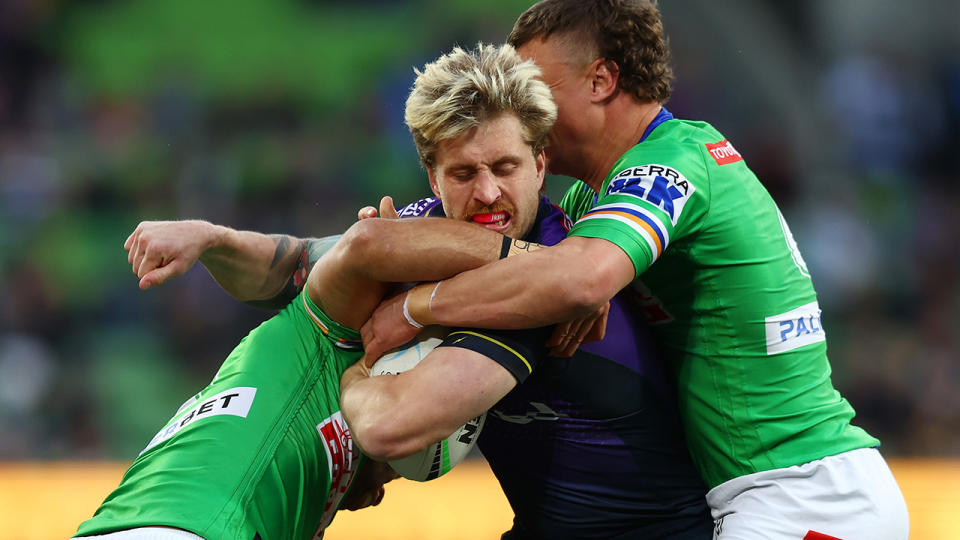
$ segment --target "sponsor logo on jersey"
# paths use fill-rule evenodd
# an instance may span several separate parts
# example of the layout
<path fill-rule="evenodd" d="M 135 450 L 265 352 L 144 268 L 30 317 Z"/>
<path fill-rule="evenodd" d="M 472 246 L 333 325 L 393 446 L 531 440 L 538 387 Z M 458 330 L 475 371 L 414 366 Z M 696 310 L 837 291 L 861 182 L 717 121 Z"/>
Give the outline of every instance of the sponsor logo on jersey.
<path fill-rule="evenodd" d="M 708 151 L 718 165 L 724 165 L 733 163 L 744 160 L 742 156 L 733 146 L 728 140 L 725 139 L 716 143 L 706 143 L 705 145 Z"/>
<path fill-rule="evenodd" d="M 398 212 L 399 218 L 414 217 L 422 217 L 427 214 L 429 214 L 429 210 L 433 208 L 438 199 L 434 197 L 429 197 L 409 204 L 400 209 Z"/>
<path fill-rule="evenodd" d="M 337 411 L 318 425 L 317 430 L 321 437 L 326 455 L 331 480 L 328 497 L 319 527 L 314 537 L 318 538 L 322 537 L 322 533 L 332 520 L 341 500 L 348 488 L 355 472 L 359 456 L 352 442 L 352 438 L 348 427 L 342 416 L 341 412 Z"/>
<path fill-rule="evenodd" d="M 608 185 L 604 195 L 622 194 L 632 196 L 642 200 L 660 209 L 668 215 L 673 225 L 676 225 L 686 202 L 696 189 L 680 172 L 673 168 L 657 164 L 649 164 L 640 166 L 628 168 L 615 175 Z"/>
<path fill-rule="evenodd" d="M 181 411 L 187 410 L 183 415 L 175 415 L 175 420 L 169 424 L 157 434 L 141 452 L 142 453 L 177 434 L 182 429 L 195 422 L 216 416 L 229 415 L 246 418 L 252 405 L 257 389 L 253 387 L 235 387 L 223 391 L 206 399 L 191 398 L 181 407 Z"/>
<path fill-rule="evenodd" d="M 771 355 L 790 351 L 811 344 L 825 341 L 825 332 L 822 327 L 821 320 L 821 311 L 816 301 L 787 312 L 765 318 L 766 342 L 767 354 Z"/>

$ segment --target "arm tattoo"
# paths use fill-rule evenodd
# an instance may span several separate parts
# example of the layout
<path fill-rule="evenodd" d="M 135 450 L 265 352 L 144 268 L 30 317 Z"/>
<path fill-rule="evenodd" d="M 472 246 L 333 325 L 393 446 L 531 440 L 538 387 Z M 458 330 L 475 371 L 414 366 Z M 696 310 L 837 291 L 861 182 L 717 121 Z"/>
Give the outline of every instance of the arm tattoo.
<path fill-rule="evenodd" d="M 507 256 L 512 256 L 520 254 L 529 253 L 545 247 L 541 244 L 520 240 L 513 240 L 512 245 L 509 246 L 509 251 Z"/>
<path fill-rule="evenodd" d="M 335 245 L 342 235 L 335 235 L 317 239 L 313 237 L 304 241 L 306 245 L 304 249 L 308 252 L 307 261 L 309 265 L 307 269 L 308 272 L 319 259 Z"/>
<path fill-rule="evenodd" d="M 341 235 L 331 236 L 317 239 L 313 238 L 298 240 L 295 245 L 295 250 L 288 249 L 293 242 L 291 237 L 283 235 L 271 235 L 276 238 L 277 246 L 271 268 L 273 268 L 291 252 L 298 254 L 298 263 L 292 274 L 287 279 L 286 283 L 280 292 L 272 298 L 263 300 L 249 301 L 248 304 L 258 308 L 267 309 L 282 309 L 300 293 L 305 285 L 310 271 L 319 259 L 336 244 Z"/>
<path fill-rule="evenodd" d="M 529 242 L 521 240 L 514 240 L 513 243 L 515 249 L 530 252 L 528 251 L 533 251 L 532 244 Z"/>
<path fill-rule="evenodd" d="M 287 254 L 292 239 L 286 235 L 269 235 L 276 242 L 276 248 L 270 266 L 271 269 L 277 266 L 284 258 Z"/>

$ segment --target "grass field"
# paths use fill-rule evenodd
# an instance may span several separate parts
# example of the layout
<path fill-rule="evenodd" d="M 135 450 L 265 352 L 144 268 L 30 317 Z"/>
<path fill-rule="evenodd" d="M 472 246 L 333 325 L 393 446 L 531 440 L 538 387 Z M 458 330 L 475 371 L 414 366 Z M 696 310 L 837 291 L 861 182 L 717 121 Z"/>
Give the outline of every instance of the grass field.
<path fill-rule="evenodd" d="M 423 484 L 398 480 L 388 486 L 386 500 L 378 507 L 358 512 L 344 512 L 338 515 L 324 540 L 369 540 L 380 539 L 403 540 L 496 539 L 510 524 L 511 512 L 492 475 L 482 461 L 463 464 L 441 479 Z M 122 463 L 0 463 L 0 540 L 44 540 L 68 538 L 82 520 L 90 516 L 108 492 L 117 485 L 126 465 Z M 915 540 L 954 540 L 960 537 L 960 466 L 960 460 L 891 459 L 891 467 L 905 495 L 911 515 L 911 538 Z"/>

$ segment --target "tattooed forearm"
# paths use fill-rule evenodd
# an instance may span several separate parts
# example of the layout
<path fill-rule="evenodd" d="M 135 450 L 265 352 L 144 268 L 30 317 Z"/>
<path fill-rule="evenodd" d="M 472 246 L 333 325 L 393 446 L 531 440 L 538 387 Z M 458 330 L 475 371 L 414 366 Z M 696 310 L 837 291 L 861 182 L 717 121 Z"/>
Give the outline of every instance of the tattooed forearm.
<path fill-rule="evenodd" d="M 284 235 L 272 235 L 277 245 L 271 266 L 271 270 L 293 255 L 297 258 L 297 264 L 293 268 L 293 273 L 286 277 L 285 283 L 281 290 L 272 298 L 246 302 L 250 305 L 264 309 L 282 309 L 301 292 L 306 283 L 306 279 L 311 269 L 316 263 L 339 239 L 340 235 L 321 238 L 297 239 Z"/>
<path fill-rule="evenodd" d="M 274 234 L 269 237 L 274 240 L 276 246 L 273 258 L 270 264 L 271 269 L 275 267 L 283 261 L 287 255 L 292 241 L 291 236 Z"/>
<path fill-rule="evenodd" d="M 541 244 L 520 240 L 514 239 L 510 245 L 507 256 L 513 256 L 532 252 L 545 247 Z"/>
<path fill-rule="evenodd" d="M 307 255 L 307 260 L 309 264 L 308 270 L 328 251 L 335 245 L 342 235 L 334 235 L 322 238 L 310 238 L 303 241 L 306 245 L 300 249 L 306 249 Z"/>

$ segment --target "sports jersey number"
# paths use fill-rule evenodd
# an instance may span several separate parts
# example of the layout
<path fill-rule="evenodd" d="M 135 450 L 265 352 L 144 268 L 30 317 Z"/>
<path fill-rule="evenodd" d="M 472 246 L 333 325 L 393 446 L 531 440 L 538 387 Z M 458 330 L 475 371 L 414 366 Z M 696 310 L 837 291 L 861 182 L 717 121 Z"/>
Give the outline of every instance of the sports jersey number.
<path fill-rule="evenodd" d="M 807 266 L 801 254 L 797 244 L 785 219 L 777 206 L 777 212 L 778 216 L 788 249 L 789 249 L 793 260 L 795 264 L 803 276 L 810 278 L 810 274 Z"/>

